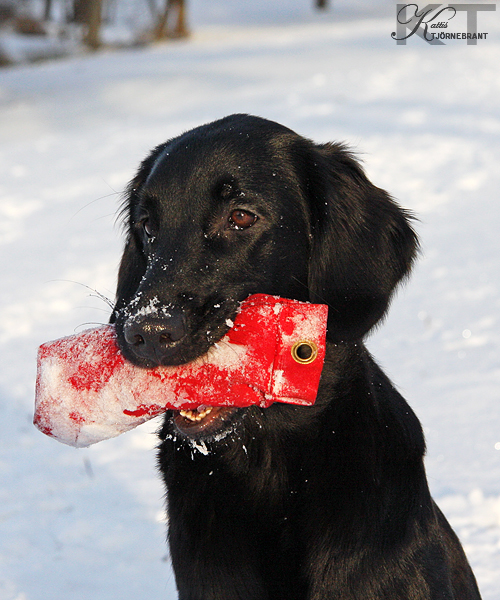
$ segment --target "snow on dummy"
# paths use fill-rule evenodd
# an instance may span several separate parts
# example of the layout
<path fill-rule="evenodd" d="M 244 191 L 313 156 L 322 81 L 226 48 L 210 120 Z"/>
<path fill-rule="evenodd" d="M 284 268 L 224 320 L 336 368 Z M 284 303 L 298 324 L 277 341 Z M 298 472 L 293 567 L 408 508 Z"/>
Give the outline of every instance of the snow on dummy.
<path fill-rule="evenodd" d="M 81 333 L 43 344 L 39 347 L 34 423 L 44 433 L 72 446 L 84 447 L 125 432 L 169 409 L 182 410 L 196 409 L 200 406 L 270 406 L 274 401 L 311 406 L 315 401 L 324 360 L 327 313 L 327 305 L 316 305 L 257 293 L 244 301 L 232 327 L 222 339 L 211 348 L 207 354 L 192 362 L 178 366 L 162 366 L 151 369 L 138 368 L 124 359 L 116 344 L 114 327 L 110 325 L 87 330 Z"/>

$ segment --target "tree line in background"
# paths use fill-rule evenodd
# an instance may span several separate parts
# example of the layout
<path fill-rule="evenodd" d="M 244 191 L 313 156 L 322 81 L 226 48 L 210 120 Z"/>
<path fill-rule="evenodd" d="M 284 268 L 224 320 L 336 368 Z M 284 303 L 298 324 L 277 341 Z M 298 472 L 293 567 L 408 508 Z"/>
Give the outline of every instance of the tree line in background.
<path fill-rule="evenodd" d="M 119 3 L 121 0 L 0 0 L 0 25 L 10 24 L 17 33 L 29 35 L 43 35 L 46 31 L 46 25 L 55 19 L 56 13 L 59 21 L 63 20 L 67 25 L 74 24 L 80 26 L 82 39 L 86 46 L 92 49 L 98 49 L 101 45 L 101 28 L 106 17 L 106 11 L 109 5 Z M 179 38 L 188 36 L 187 17 L 187 0 L 140 0 L 149 9 L 151 26 L 148 31 L 147 39 L 141 41 L 156 41 L 172 38 Z M 323 9 L 327 8 L 329 0 L 312 0 L 316 8 Z M 268 0 L 271 2 L 280 0 Z"/>
<path fill-rule="evenodd" d="M 53 21 L 56 15 L 59 22 L 63 22 L 69 25 L 73 24 L 81 26 L 82 40 L 89 48 L 96 49 L 101 46 L 101 28 L 106 17 L 106 9 L 121 0 L 0 0 L 0 24 L 11 24 L 17 33 L 29 35 L 43 35 L 46 31 L 45 25 Z M 188 33 L 186 22 L 186 0 L 142 0 L 151 14 L 150 41 L 172 38 L 185 37 Z"/>

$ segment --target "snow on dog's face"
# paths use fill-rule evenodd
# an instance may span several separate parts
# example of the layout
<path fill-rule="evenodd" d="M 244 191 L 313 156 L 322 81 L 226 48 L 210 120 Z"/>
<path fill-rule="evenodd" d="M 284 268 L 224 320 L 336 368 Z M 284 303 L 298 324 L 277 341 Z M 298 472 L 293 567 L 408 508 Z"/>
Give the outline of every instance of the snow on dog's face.
<path fill-rule="evenodd" d="M 409 271 L 417 243 L 403 212 L 385 193 L 369 183 L 358 164 L 341 145 L 316 145 L 277 123 L 245 115 L 234 115 L 188 132 L 157 147 L 143 163 L 128 190 L 124 208 L 129 233 L 120 268 L 114 317 L 121 352 L 133 363 L 146 368 L 186 363 L 204 355 L 230 328 L 241 302 L 251 294 L 261 293 L 330 305 L 328 332 L 330 341 L 342 343 L 360 339 L 383 316 L 396 283 Z M 200 397 L 200 410 L 173 415 L 175 424 L 183 434 L 200 437 L 230 426 L 235 418 L 234 410 L 224 411 L 207 407 Z"/>

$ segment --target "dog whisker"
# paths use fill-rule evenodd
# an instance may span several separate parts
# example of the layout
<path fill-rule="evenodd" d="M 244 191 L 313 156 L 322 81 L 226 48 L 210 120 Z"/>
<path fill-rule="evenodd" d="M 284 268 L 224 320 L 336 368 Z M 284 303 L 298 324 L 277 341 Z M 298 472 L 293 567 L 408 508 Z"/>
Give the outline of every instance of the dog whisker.
<path fill-rule="evenodd" d="M 71 217 L 69 220 L 70 223 L 72 219 L 73 219 L 81 212 L 87 208 L 95 203 L 108 198 L 119 195 L 118 191 L 113 191 L 112 193 L 104 195 L 94 199 L 87 203 L 76 211 Z"/>
<path fill-rule="evenodd" d="M 85 322 L 87 323 L 82 323 L 76 327 L 74 328 L 75 333 L 79 331 L 80 329 L 85 328 L 93 327 L 98 326 L 102 326 L 106 325 L 106 323 L 98 322 Z"/>
<path fill-rule="evenodd" d="M 54 282 L 73 283 L 73 284 L 81 286 L 89 290 L 94 293 L 89 295 L 89 297 L 96 297 L 105 302 L 112 310 L 114 307 L 114 303 L 106 296 L 97 290 L 87 285 L 77 281 L 65 279 L 56 279 L 50 281 Z"/>

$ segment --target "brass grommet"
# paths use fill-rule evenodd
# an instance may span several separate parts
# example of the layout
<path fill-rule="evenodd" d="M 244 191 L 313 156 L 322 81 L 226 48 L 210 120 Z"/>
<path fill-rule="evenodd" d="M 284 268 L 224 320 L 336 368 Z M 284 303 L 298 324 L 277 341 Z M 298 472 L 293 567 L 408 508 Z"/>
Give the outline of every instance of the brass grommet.
<path fill-rule="evenodd" d="M 295 343 L 291 349 L 292 358 L 297 362 L 301 364 L 309 364 L 313 362 L 317 357 L 318 353 L 318 348 L 314 342 L 306 340 L 302 340 Z"/>

